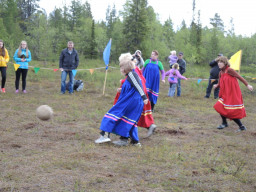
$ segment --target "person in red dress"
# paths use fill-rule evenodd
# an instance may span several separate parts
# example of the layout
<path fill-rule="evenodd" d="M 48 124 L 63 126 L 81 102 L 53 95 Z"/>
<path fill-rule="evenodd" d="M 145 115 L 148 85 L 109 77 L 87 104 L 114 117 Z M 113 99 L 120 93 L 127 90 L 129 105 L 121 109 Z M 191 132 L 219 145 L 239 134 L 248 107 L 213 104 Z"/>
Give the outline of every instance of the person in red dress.
<path fill-rule="evenodd" d="M 222 56 L 217 59 L 218 65 L 220 69 L 219 78 L 219 83 L 215 85 L 214 84 L 214 89 L 218 88 L 219 87 L 220 88 L 219 95 L 219 99 L 214 106 L 215 110 L 221 115 L 222 119 L 222 124 L 217 127 L 218 129 L 222 129 L 226 127 L 228 127 L 227 118 L 233 120 L 239 127 L 240 128 L 236 131 L 242 131 L 246 130 L 246 128 L 242 123 L 240 119 L 246 117 L 246 113 L 245 108 L 243 103 L 243 99 L 240 87 L 237 79 L 239 79 L 251 92 L 254 88 L 250 85 L 249 85 L 247 81 L 237 73 L 234 69 L 230 68 L 230 64 L 227 58 L 223 56 Z"/>
<path fill-rule="evenodd" d="M 150 137 L 153 133 L 155 130 L 157 126 L 154 123 L 154 119 L 152 115 L 152 111 L 150 102 L 147 103 L 149 104 L 145 104 L 140 118 L 138 122 L 138 126 L 141 127 L 148 129 L 147 137 Z M 140 69 L 136 66 L 135 68 L 135 72 L 137 73 L 141 80 L 143 89 L 143 91 L 146 93 L 147 99 L 148 97 L 146 86 L 146 81 Z M 123 82 L 124 84 L 125 79 L 121 79 L 123 80 L 120 80 L 120 88 L 117 89 L 117 93 L 114 100 L 114 106 L 117 101 L 120 95 L 120 94 Z M 124 53 L 119 57 L 119 61 L 120 61 L 127 58 L 132 60 L 136 58 L 129 53 Z"/>

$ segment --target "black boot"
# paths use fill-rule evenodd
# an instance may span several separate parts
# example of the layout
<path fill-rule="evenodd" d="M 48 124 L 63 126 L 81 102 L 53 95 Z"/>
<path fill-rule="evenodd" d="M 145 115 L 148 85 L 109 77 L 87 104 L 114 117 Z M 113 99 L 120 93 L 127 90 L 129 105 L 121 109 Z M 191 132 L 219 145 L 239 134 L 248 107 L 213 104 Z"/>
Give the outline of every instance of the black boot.
<path fill-rule="evenodd" d="M 243 125 L 242 124 L 236 132 L 246 131 L 248 129 Z"/>
<path fill-rule="evenodd" d="M 216 128 L 218 129 L 225 129 L 223 128 L 228 127 L 228 124 L 223 124 L 223 123 Z"/>

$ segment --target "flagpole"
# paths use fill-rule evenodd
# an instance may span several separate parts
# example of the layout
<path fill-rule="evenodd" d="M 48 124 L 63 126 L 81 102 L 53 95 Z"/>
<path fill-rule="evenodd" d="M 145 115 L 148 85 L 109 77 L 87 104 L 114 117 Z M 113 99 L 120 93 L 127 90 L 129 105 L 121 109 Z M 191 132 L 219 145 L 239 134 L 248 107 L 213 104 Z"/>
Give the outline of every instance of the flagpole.
<path fill-rule="evenodd" d="M 108 69 L 106 69 L 105 76 L 105 78 L 103 90 L 103 96 L 105 93 L 105 88 L 106 84 L 107 76 Z M 108 67 L 108 66 L 107 65 L 107 67 Z"/>
<path fill-rule="evenodd" d="M 239 68 L 239 75 L 240 73 L 241 64 L 242 56 L 242 49 L 241 51 L 240 63 Z"/>
<path fill-rule="evenodd" d="M 106 65 L 105 78 L 103 89 L 103 96 L 105 93 L 105 91 L 107 76 L 108 67 L 110 56 L 111 43 L 112 39 L 110 38 L 109 42 L 106 47 L 103 53 L 103 59 Z"/>

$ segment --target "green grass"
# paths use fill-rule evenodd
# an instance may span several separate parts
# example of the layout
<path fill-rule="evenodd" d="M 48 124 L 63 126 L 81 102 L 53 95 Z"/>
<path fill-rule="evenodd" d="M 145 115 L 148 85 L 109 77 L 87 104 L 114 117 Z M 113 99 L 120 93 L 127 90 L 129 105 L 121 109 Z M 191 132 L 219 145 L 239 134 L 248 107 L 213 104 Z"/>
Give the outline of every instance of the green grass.
<path fill-rule="evenodd" d="M 1 121 L 0 128 L 0 191 L 76 191 L 161 191 L 219 191 L 256 191 L 256 156 L 255 152 L 256 140 L 256 128 L 255 124 L 256 114 L 256 108 L 255 91 L 250 92 L 240 83 L 248 116 L 241 121 L 249 128 L 246 132 L 234 133 L 237 128 L 234 122 L 229 122 L 229 127 L 223 130 L 217 130 L 216 126 L 221 122 L 220 118 L 213 108 L 216 101 L 212 98 L 204 99 L 207 81 L 197 84 L 197 78 L 207 79 L 209 75 L 209 66 L 201 67 L 187 65 L 187 71 L 184 75 L 191 79 L 182 82 L 182 97 L 170 98 L 166 96 L 168 91 L 168 84 L 161 84 L 159 99 L 155 109 L 154 118 L 158 128 L 153 136 L 146 139 L 147 130 L 139 127 L 139 134 L 142 147 L 138 148 L 130 146 L 122 148 L 115 147 L 111 144 L 96 145 L 93 141 L 99 137 L 99 127 L 103 116 L 111 107 L 121 77 L 119 69 L 109 69 L 105 97 L 102 93 L 105 74 L 104 69 L 97 70 L 91 75 L 89 71 L 78 71 L 77 78 L 84 81 L 84 90 L 73 95 L 60 95 L 60 73 L 41 69 L 36 75 L 30 69 L 28 73 L 27 86 L 28 94 L 14 94 L 14 69 L 9 65 L 6 87 L 7 94 L 0 94 Z M 45 103 L 54 109 L 54 116 L 52 120 L 44 122 L 37 119 L 35 112 L 36 108 Z M 80 69 L 88 69 L 105 66 L 102 61 L 89 61 L 81 61 Z M 56 63 L 45 65 L 39 62 L 33 62 L 32 66 L 50 68 L 58 68 Z M 256 73 L 251 68 L 240 72 L 248 77 Z M 247 79 L 252 85 L 256 88 L 255 80 Z M 118 136 L 112 135 L 111 140 L 117 140 Z"/>

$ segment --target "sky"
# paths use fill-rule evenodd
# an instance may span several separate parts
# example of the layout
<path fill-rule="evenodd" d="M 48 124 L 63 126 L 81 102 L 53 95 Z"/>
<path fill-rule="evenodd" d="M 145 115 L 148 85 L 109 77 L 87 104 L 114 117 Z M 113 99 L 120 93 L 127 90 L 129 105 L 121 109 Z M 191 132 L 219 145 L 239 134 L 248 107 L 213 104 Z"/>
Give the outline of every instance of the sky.
<path fill-rule="evenodd" d="M 196 0 L 196 6 L 195 17 L 197 20 L 197 13 L 200 9 L 200 19 L 203 27 L 206 26 L 211 27 L 210 22 L 210 18 L 214 17 L 215 13 L 219 14 L 225 26 L 225 30 L 228 30 L 230 27 L 230 21 L 233 17 L 233 21 L 235 30 L 235 34 L 249 37 L 256 33 L 256 0 Z M 158 14 L 158 18 L 162 23 L 170 17 L 174 25 L 174 29 L 177 30 L 181 24 L 182 20 L 184 19 L 187 25 L 190 25 L 192 18 L 192 4 L 193 0 L 148 0 L 148 4 L 154 8 L 154 12 Z M 87 0 L 90 3 L 93 17 L 97 21 L 105 20 L 107 8 L 109 4 L 111 8 L 115 5 L 117 11 L 123 10 L 123 6 L 127 0 Z M 65 2 L 67 6 L 72 0 L 40 0 L 39 4 L 41 8 L 45 9 L 48 14 L 56 8 L 54 7 L 61 8 L 65 5 Z M 83 4 L 86 0 L 81 0 Z"/>

